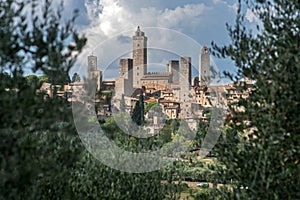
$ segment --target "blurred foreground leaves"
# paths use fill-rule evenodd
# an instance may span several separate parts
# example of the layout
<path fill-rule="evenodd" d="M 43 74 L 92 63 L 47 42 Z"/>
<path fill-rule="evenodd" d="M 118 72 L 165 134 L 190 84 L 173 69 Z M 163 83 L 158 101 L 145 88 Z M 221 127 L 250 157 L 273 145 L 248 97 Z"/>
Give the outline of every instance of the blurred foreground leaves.
<path fill-rule="evenodd" d="M 227 177 L 232 179 L 234 183 L 234 199 L 300 199 L 300 165 L 299 161 L 300 155 L 300 92 L 299 88 L 300 82 L 300 37 L 299 33 L 300 27 L 300 4 L 298 0 L 290 1 L 239 1 L 236 22 L 233 27 L 228 26 L 229 35 L 232 43 L 223 47 L 213 44 L 216 56 L 232 58 L 237 67 L 237 74 L 226 73 L 234 82 L 252 80 L 254 84 L 247 100 L 241 99 L 231 107 L 234 114 L 233 120 L 226 128 L 222 143 L 218 150 L 218 157 L 227 167 Z M 248 28 L 244 10 L 254 13 L 258 20 L 256 30 Z M 249 89 L 247 84 L 242 84 L 238 87 L 241 92 Z M 226 198 L 233 199 L 232 195 Z"/>

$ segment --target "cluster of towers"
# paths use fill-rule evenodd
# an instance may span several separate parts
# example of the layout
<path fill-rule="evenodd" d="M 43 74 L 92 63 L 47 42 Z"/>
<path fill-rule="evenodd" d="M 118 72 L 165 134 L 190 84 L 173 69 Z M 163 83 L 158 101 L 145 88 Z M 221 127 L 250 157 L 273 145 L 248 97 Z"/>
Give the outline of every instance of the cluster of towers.
<path fill-rule="evenodd" d="M 118 94 L 123 94 L 126 96 L 130 96 L 133 91 L 138 88 L 147 87 L 161 87 L 165 86 L 165 89 L 169 89 L 179 87 L 181 91 L 181 93 L 188 92 L 189 88 L 193 85 L 192 80 L 191 57 L 181 57 L 180 60 L 170 60 L 166 67 L 166 72 L 154 73 L 148 73 L 147 64 L 147 43 L 148 39 L 143 31 L 138 27 L 133 38 L 133 51 L 132 58 L 124 58 L 120 59 L 120 75 L 116 82 L 116 89 Z M 210 57 L 208 48 L 205 46 L 203 46 L 200 53 L 199 63 L 200 81 L 199 79 L 201 85 L 209 85 L 210 79 Z"/>
<path fill-rule="evenodd" d="M 147 43 L 148 39 L 143 31 L 138 27 L 132 39 L 133 50 L 132 53 L 132 58 L 121 58 L 119 65 L 119 76 L 115 81 L 115 92 L 113 105 L 117 107 L 123 97 L 127 98 L 129 104 L 136 99 L 134 95 L 135 91 L 141 90 L 151 98 L 152 98 L 154 93 L 160 93 L 156 99 L 166 99 L 160 102 L 164 103 L 166 110 L 171 109 L 170 113 L 176 112 L 177 117 L 179 112 L 183 118 L 184 117 L 189 116 L 192 105 L 195 103 L 195 93 L 192 86 L 201 86 L 210 84 L 210 60 L 209 49 L 205 46 L 201 47 L 199 58 L 199 77 L 195 77 L 192 82 L 192 72 L 191 57 L 183 56 L 178 60 L 170 60 L 166 65 L 166 72 L 148 72 L 147 53 Z M 97 57 L 92 55 L 88 56 L 88 75 L 89 79 L 96 79 L 97 85 L 97 90 L 100 90 L 102 79 L 102 72 L 97 69 Z M 175 104 L 177 108 L 173 108 Z"/>

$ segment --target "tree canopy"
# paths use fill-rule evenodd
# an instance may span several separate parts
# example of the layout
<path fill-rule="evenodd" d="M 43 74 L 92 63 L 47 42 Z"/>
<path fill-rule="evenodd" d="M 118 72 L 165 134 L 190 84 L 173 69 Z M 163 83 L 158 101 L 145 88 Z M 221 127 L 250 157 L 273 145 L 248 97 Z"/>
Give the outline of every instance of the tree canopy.
<path fill-rule="evenodd" d="M 235 26 L 227 26 L 231 40 L 231 44 L 221 47 L 213 43 L 214 54 L 220 57 L 228 57 L 232 59 L 237 67 L 237 74 L 226 73 L 235 83 L 245 78 L 254 82 L 249 98 L 245 100 L 241 99 L 234 107 L 244 108 L 238 110 L 231 107 L 236 119 L 226 129 L 226 137 L 222 146 L 219 151 L 221 160 L 228 166 L 228 176 L 237 181 L 237 189 L 234 190 L 235 198 L 242 199 L 300 199 L 300 183 L 299 179 L 300 173 L 300 134 L 300 105 L 300 92 L 299 88 L 300 82 L 300 38 L 299 34 L 300 26 L 300 4 L 298 0 L 290 1 L 276 0 L 278 1 L 239 1 Z M 251 10 L 259 20 L 256 31 L 251 30 L 246 26 L 245 15 L 245 9 Z M 250 86 L 243 84 L 238 89 L 244 91 Z M 247 191 L 242 188 L 248 187 Z"/>
<path fill-rule="evenodd" d="M 81 79 L 78 73 L 74 73 L 72 77 L 72 82 L 80 82 L 81 80 Z"/>
<path fill-rule="evenodd" d="M 143 94 L 140 94 L 139 99 L 136 103 L 132 113 L 132 116 L 131 117 L 134 122 L 138 125 L 139 125 L 139 126 L 143 124 L 145 120 L 144 117 L 144 98 Z"/>
<path fill-rule="evenodd" d="M 68 73 L 86 42 L 86 38 L 78 33 L 74 27 L 74 22 L 77 14 L 63 25 L 62 20 L 62 7 L 57 8 L 48 0 L 39 1 L 35 0 L 29 0 L 25 2 L 10 0 L 0 3 L 0 35 L 2 39 L 0 43 L 0 138 L 0 199 L 119 199 L 160 199 L 166 196 L 168 191 L 161 183 L 161 171 L 142 174 L 130 174 L 114 170 L 104 165 L 99 161 L 92 157 L 82 144 L 75 128 L 71 110 L 67 106 L 64 100 L 59 98 L 54 94 L 52 98 L 44 98 L 43 93 L 38 93 L 35 87 L 27 87 L 38 82 L 48 81 L 54 84 L 64 84 L 68 79 Z M 25 68 L 34 72 L 42 72 L 45 76 L 39 77 L 32 75 L 24 78 Z M 108 125 L 107 130 L 113 130 L 117 136 L 118 130 L 115 124 L 112 128 Z"/>

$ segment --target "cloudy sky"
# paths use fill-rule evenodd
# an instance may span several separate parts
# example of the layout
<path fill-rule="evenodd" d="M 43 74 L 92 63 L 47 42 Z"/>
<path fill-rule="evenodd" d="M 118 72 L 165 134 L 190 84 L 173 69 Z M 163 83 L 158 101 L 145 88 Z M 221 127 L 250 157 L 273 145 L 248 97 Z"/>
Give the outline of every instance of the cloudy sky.
<path fill-rule="evenodd" d="M 221 45 L 229 43 L 229 38 L 225 27 L 226 21 L 230 24 L 234 23 L 236 8 L 236 0 L 208 0 L 206 1 L 196 0 L 93 0 L 64 0 L 65 10 L 65 15 L 69 17 L 74 9 L 79 9 L 80 15 L 76 23 L 78 29 L 88 37 L 88 43 L 76 66 L 72 69 L 71 74 L 78 72 L 82 75 L 86 75 L 87 56 L 91 54 L 98 56 L 98 68 L 104 71 L 104 79 L 111 79 L 118 76 L 118 60 L 122 57 L 131 57 L 132 46 L 131 39 L 138 25 L 148 38 L 148 44 L 149 50 L 148 55 L 149 71 L 163 71 L 168 60 L 173 59 L 178 59 L 182 56 L 188 56 L 192 57 L 192 65 L 198 69 L 198 58 L 201 46 L 206 45 L 210 48 L 212 40 Z M 233 63 L 228 60 L 219 60 L 212 57 L 212 64 L 216 66 L 220 71 L 234 71 Z M 250 25 L 256 21 L 255 15 L 247 10 L 247 18 Z"/>

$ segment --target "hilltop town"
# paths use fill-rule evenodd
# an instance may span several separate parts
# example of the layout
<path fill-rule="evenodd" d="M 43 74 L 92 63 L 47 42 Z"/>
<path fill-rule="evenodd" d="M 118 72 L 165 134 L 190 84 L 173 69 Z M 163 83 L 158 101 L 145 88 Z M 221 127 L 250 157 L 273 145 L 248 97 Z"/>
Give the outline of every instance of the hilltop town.
<path fill-rule="evenodd" d="M 237 85 L 233 83 L 225 85 L 211 85 L 212 67 L 210 63 L 210 54 L 207 46 L 202 46 L 199 52 L 199 77 L 192 77 L 191 60 L 192 58 L 188 56 L 183 56 L 175 60 L 171 60 L 166 64 L 166 68 L 164 72 L 148 72 L 147 53 L 147 43 L 148 39 L 145 33 L 138 27 L 132 38 L 132 43 L 133 49 L 132 54 L 133 58 L 121 58 L 119 62 L 119 76 L 113 81 L 106 81 L 102 78 L 103 72 L 97 69 L 97 56 L 93 55 L 89 55 L 87 59 L 87 64 L 88 80 L 94 79 L 96 85 L 96 111 L 98 118 L 106 118 L 119 111 L 123 101 L 126 112 L 131 114 L 135 105 L 138 100 L 140 95 L 144 95 L 144 104 L 158 104 L 161 108 L 164 115 L 169 119 L 185 119 L 189 124 L 191 128 L 195 129 L 199 120 L 206 120 L 210 108 L 215 107 L 221 107 L 225 109 L 227 105 L 241 98 L 247 98 L 250 91 L 246 90 L 243 94 L 236 89 Z M 84 82 L 74 82 L 65 86 L 61 94 L 67 92 L 68 101 L 73 101 L 77 99 L 76 96 L 80 95 L 80 91 L 83 90 Z M 50 83 L 44 83 L 41 89 L 44 90 L 51 96 Z M 251 81 L 247 80 L 240 83 L 250 85 Z"/>

